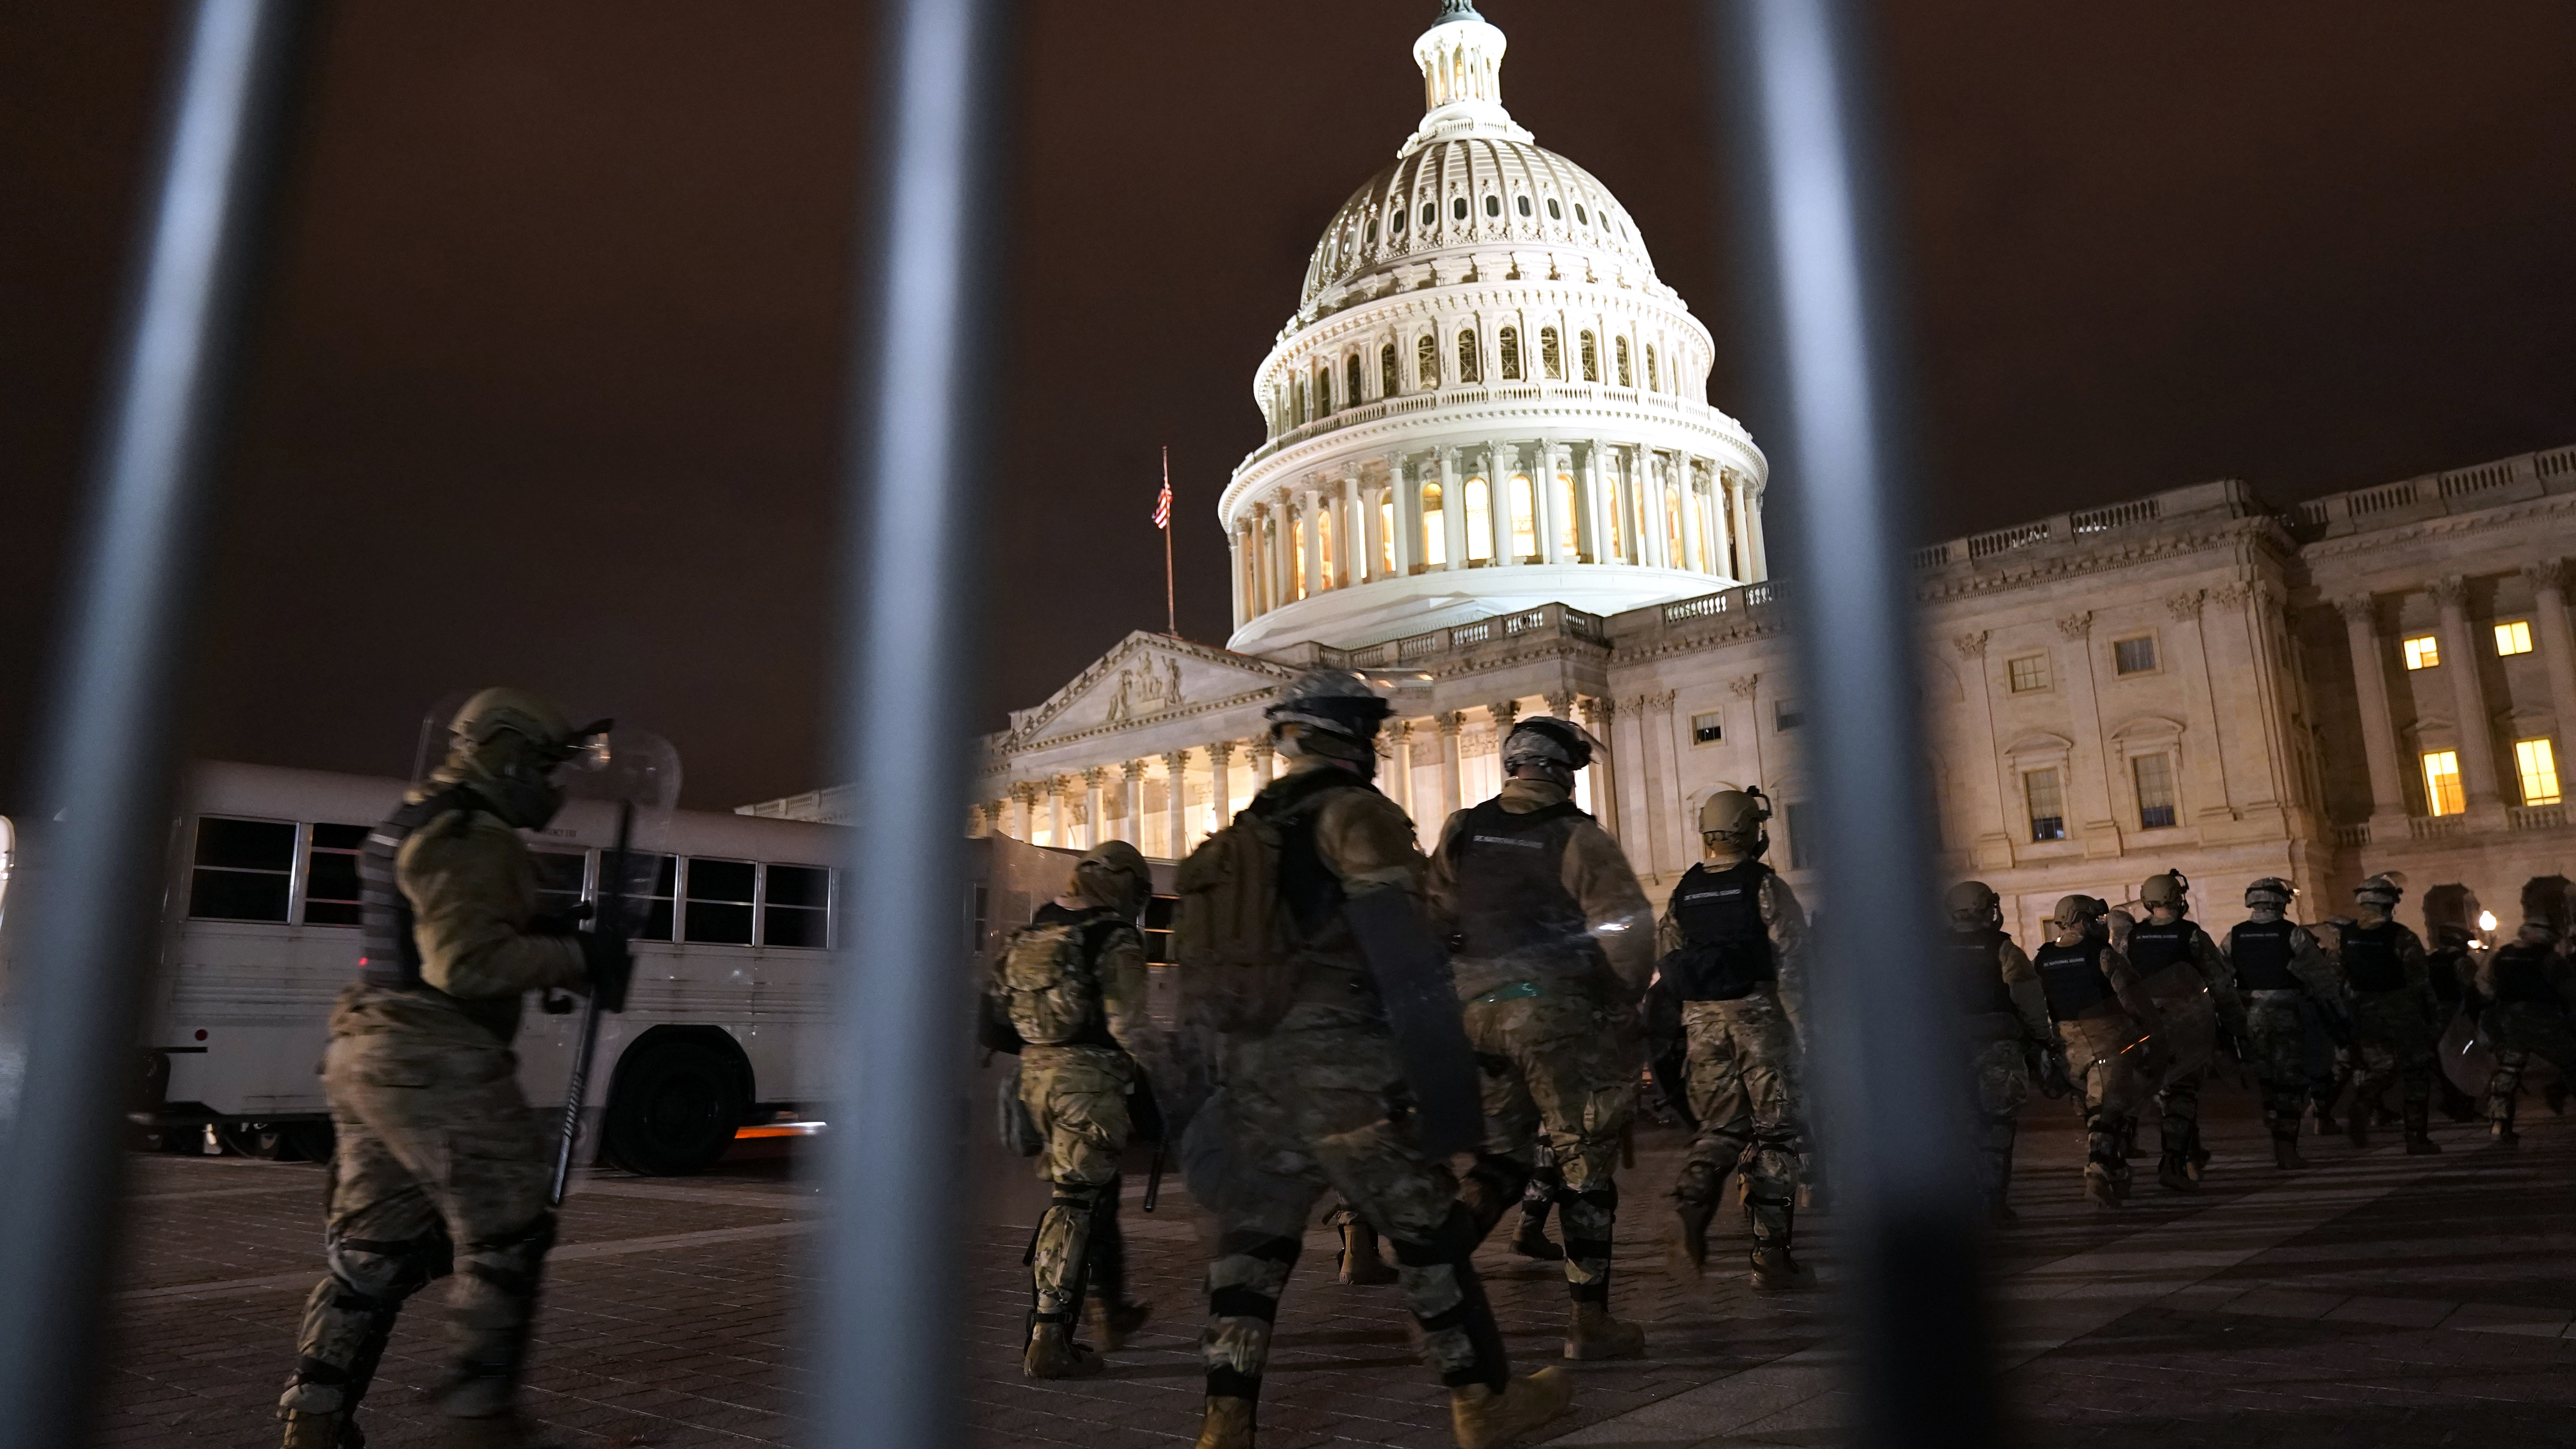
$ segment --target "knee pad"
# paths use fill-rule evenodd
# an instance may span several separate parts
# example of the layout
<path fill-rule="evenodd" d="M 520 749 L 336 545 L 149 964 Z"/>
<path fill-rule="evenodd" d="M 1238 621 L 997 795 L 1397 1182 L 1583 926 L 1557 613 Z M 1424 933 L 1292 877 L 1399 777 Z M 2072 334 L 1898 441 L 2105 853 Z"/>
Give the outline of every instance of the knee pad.
<path fill-rule="evenodd" d="M 1581 1191 L 1567 1194 L 1568 1201 L 1580 1204 L 1596 1211 L 1615 1212 L 1620 1198 L 1615 1180 L 1598 1187 L 1588 1187 Z"/>
<path fill-rule="evenodd" d="M 1453 1205 L 1449 1214 L 1431 1237 L 1423 1240 L 1392 1239 L 1399 1266 L 1419 1268 L 1445 1264 L 1462 1265 L 1468 1261 L 1482 1235 L 1470 1210 L 1463 1203 Z"/>
<path fill-rule="evenodd" d="M 557 1236 L 557 1220 L 552 1212 L 543 1212 L 519 1230 L 468 1244 L 464 1252 L 468 1274 L 512 1299 L 533 1299 L 543 1259 Z"/>
<path fill-rule="evenodd" d="M 442 1225 L 416 1238 L 391 1241 L 335 1238 L 326 1243 L 326 1262 L 336 1285 L 335 1307 L 358 1312 L 390 1312 L 424 1285 L 453 1271 L 453 1246 Z"/>
<path fill-rule="evenodd" d="M 1097 1208 L 1104 1199 L 1107 1184 L 1091 1184 L 1068 1180 L 1054 1182 L 1051 1206 L 1059 1206 L 1082 1212 L 1090 1212 Z"/>

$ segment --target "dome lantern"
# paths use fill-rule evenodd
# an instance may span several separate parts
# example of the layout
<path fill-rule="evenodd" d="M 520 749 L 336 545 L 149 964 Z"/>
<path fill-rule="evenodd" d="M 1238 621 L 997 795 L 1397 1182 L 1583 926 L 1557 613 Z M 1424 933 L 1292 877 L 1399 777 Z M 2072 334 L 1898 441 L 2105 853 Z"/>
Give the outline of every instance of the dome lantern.
<path fill-rule="evenodd" d="M 1503 31 L 1486 21 L 1467 0 L 1444 0 L 1440 17 L 1414 42 L 1413 55 L 1424 76 L 1426 115 L 1398 154 L 1406 157 L 1434 142 L 1470 137 L 1499 136 L 1526 143 L 1533 135 L 1513 121 L 1501 101 L 1499 71 L 1509 43 Z"/>

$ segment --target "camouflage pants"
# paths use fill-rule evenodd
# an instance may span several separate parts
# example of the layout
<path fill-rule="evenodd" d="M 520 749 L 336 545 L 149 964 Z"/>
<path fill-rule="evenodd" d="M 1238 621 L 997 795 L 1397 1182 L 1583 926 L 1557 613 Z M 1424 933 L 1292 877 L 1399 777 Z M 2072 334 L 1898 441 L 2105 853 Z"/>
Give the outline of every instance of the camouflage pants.
<path fill-rule="evenodd" d="M 1683 1002 L 1686 1091 L 1699 1125 L 1675 1184 L 1673 1198 L 1684 1208 L 1714 1207 L 1728 1170 L 1741 1170 L 1749 1223 L 1758 1247 L 1787 1246 L 1804 1137 L 1802 1114 L 1795 1093 L 1796 1039 L 1775 995 L 1765 989 L 1735 1000 Z"/>
<path fill-rule="evenodd" d="M 1201 1343 L 1210 1395 L 1256 1399 L 1280 1296 L 1300 1252 L 1303 1229 L 1318 1200 L 1330 1188 L 1396 1248 L 1400 1290 L 1421 1329 L 1424 1360 L 1448 1383 L 1498 1382 L 1506 1359 L 1480 1284 L 1468 1262 L 1475 1232 L 1447 1174 L 1425 1158 L 1397 1109 L 1403 1097 L 1402 1072 L 1392 1040 L 1381 1027 L 1347 1023 L 1229 1039 L 1224 1088 L 1192 1124 L 1190 1154 L 1203 1136 L 1222 1143 L 1222 1156 L 1207 1179 L 1193 1174 L 1190 1187 L 1214 1220 L 1217 1252 L 1206 1273 L 1211 1315 Z"/>
<path fill-rule="evenodd" d="M 324 1239 L 329 1271 L 308 1297 L 298 1339 L 298 1367 L 280 1402 L 280 1413 L 353 1412 L 372 1378 L 404 1301 L 430 1281 L 454 1273 L 449 1294 L 450 1336 L 458 1381 L 484 1380 L 504 1403 L 521 1369 L 543 1260 L 556 1226 L 546 1201 L 550 1170 L 549 1134 L 517 1088 L 515 1053 L 453 1010 L 410 995 L 361 986 L 342 994 L 322 1072 L 337 1137 Z"/>
<path fill-rule="evenodd" d="M 2544 1003 L 2515 1002 L 2492 1006 L 2481 1024 L 2492 1046 L 2495 1065 L 2486 1093 L 2487 1120 L 2510 1129 L 2521 1081 L 2533 1055 L 2541 1056 L 2557 1068 L 2563 1081 L 2576 1076 L 2576 1029 L 2565 1012 Z"/>
<path fill-rule="evenodd" d="M 2087 1133 L 2086 1175 L 2124 1184 L 2130 1176 L 2121 1141 L 2147 1095 L 2149 1082 L 2143 1068 L 2144 1036 L 2125 1015 L 2099 1019 L 2062 1021 L 2056 1024 L 2065 1048 L 2069 1079 L 2078 1087 Z"/>
<path fill-rule="evenodd" d="M 2186 964 L 2166 968 L 2145 985 L 2159 1009 L 2163 1079 L 2157 1086 L 2155 1101 L 2160 1117 L 2161 1150 L 2167 1158 L 2194 1158 L 2200 1156 L 2198 1127 L 2201 1090 L 2213 1061 L 2218 1023 L 2215 1005 L 2200 978 Z"/>
<path fill-rule="evenodd" d="M 2402 1087 L 2403 1110 L 2411 1130 L 2428 1116 L 2432 1087 L 2435 1032 L 2426 1018 L 2422 994 L 2411 990 L 2358 994 L 2354 1007 L 2354 1055 L 2357 1067 L 2354 1083 L 2354 1111 L 2367 1112 L 2367 1103 L 2380 1097 L 2393 1081 Z"/>
<path fill-rule="evenodd" d="M 2309 1085 L 2304 1026 L 2300 1010 L 2303 993 L 2293 990 L 2264 990 L 2246 992 L 2247 1032 L 2241 1047 L 2261 1086 L 2264 1120 L 2270 1133 L 2275 1139 L 2296 1140 Z"/>
<path fill-rule="evenodd" d="M 1607 1016 L 1587 1000 L 1559 995 L 1467 1003 L 1463 1011 L 1468 1036 L 1482 1071 L 1487 1154 L 1511 1159 L 1534 1184 L 1542 1142 L 1560 1179 L 1566 1272 L 1572 1296 L 1579 1301 L 1607 1303 L 1617 1198 L 1614 1176 L 1620 1139 L 1636 1111 L 1636 1056 Z"/>
<path fill-rule="evenodd" d="M 2008 1188 L 2019 1113 L 2029 1098 L 2030 1080 L 2019 1039 L 2006 1037 L 1978 1042 L 1971 1059 L 1978 1152 L 1978 1180 L 1981 1193 L 1988 1202 L 2001 1202 Z"/>
<path fill-rule="evenodd" d="M 1127 1096 L 1134 1079 L 1134 1066 L 1121 1050 L 1087 1046 L 1030 1046 L 1022 1050 L 1020 1095 L 1046 1144 L 1036 1161 L 1037 1174 L 1054 1185 L 1052 1199 L 1039 1224 L 1030 1251 L 1035 1323 L 1068 1323 L 1079 1313 L 1086 1268 L 1102 1261 L 1123 1265 L 1123 1244 L 1118 1239 L 1114 1208 L 1120 1161 L 1130 1134 Z M 1114 1299 L 1123 1292 L 1115 1271 L 1092 1285 Z"/>

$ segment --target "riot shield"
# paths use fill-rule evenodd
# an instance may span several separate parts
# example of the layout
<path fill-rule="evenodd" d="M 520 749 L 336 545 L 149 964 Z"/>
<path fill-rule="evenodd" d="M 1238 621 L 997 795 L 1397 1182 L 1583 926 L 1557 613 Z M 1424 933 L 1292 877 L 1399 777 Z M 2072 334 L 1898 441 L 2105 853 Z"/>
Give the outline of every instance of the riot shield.
<path fill-rule="evenodd" d="M 2472 1098 L 2483 1099 L 2495 1069 L 2495 1063 L 2485 1036 L 2473 1016 L 2463 1011 L 2453 1015 L 2440 1039 L 2436 1050 L 2440 1067 L 2452 1085 Z"/>
<path fill-rule="evenodd" d="M 1437 1158 L 1476 1148 L 1484 1138 L 1480 1074 L 1465 1030 L 1447 955 L 1408 893 L 1384 888 L 1349 897 L 1342 910 L 1377 985 L 1414 1100 L 1418 1141 L 1426 1155 Z"/>
<path fill-rule="evenodd" d="M 1660 974 L 1648 990 L 1639 1010 L 1652 1082 L 1664 1106 L 1684 1127 L 1695 1130 L 1700 1126 L 1689 1103 L 1686 1072 L 1687 1038 L 1678 994 Z"/>

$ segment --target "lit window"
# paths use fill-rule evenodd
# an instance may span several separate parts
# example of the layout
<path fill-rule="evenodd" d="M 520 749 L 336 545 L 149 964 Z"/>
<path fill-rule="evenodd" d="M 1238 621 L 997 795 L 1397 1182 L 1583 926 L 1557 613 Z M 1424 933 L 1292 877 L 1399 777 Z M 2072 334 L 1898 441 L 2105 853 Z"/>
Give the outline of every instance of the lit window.
<path fill-rule="evenodd" d="M 2115 641 L 2113 645 L 2115 672 L 2121 676 L 2155 671 L 2157 667 L 2156 641 L 2151 635 Z"/>
<path fill-rule="evenodd" d="M 2533 806 L 2560 803 L 2562 798 L 2552 743 L 2547 738 L 2520 740 L 2515 745 L 2516 765 L 2520 779 L 2523 804 Z"/>
<path fill-rule="evenodd" d="M 1572 475 L 1561 473 L 1556 476 L 1556 500 L 1560 522 L 1560 553 L 1571 560 L 1580 554 L 1580 522 L 1575 505 L 1575 487 Z"/>
<path fill-rule="evenodd" d="M 1458 368 L 1458 380 L 1464 384 L 1479 381 L 1477 336 L 1472 328 L 1459 332 L 1457 340 Z"/>
<path fill-rule="evenodd" d="M 1418 339 L 1416 361 L 1419 386 L 1428 389 L 1436 389 L 1439 384 L 1439 357 L 1435 336 L 1426 332 Z"/>
<path fill-rule="evenodd" d="M 1291 527 L 1291 570 L 1294 597 L 1301 600 L 1307 596 L 1306 577 L 1306 522 L 1302 517 L 1293 521 Z"/>
<path fill-rule="evenodd" d="M 1516 327 L 1506 326 L 1499 330 L 1498 343 L 1501 377 L 1506 380 L 1520 380 L 1522 376 L 1520 348 L 1520 335 Z"/>
<path fill-rule="evenodd" d="M 1577 202 L 1574 207 L 1575 216 L 1579 224 L 1590 225 L 1590 219 L 1584 204 Z"/>
<path fill-rule="evenodd" d="M 1391 576 L 1394 570 L 1394 540 L 1396 528 L 1396 518 L 1394 501 L 1390 495 L 1380 503 L 1380 557 L 1378 563 L 1378 577 Z"/>
<path fill-rule="evenodd" d="M 1599 355 L 1595 335 L 1588 329 L 1579 335 L 1582 379 L 1587 382 L 1599 382 Z"/>
<path fill-rule="evenodd" d="M 1617 385 L 1624 388 L 1633 386 L 1630 358 L 1630 341 L 1624 336 L 1616 339 L 1615 344 L 1616 379 Z"/>
<path fill-rule="evenodd" d="M 1391 343 L 1382 347 L 1380 358 L 1380 375 L 1381 396 L 1391 397 L 1401 391 L 1396 348 Z"/>
<path fill-rule="evenodd" d="M 2013 658 L 2007 665 L 2010 692 L 2019 693 L 2047 690 L 2051 683 L 2048 657 L 2042 653 Z"/>
<path fill-rule="evenodd" d="M 1541 328 L 1540 341 L 1542 370 L 1545 377 L 1552 380 L 1561 379 L 1563 375 L 1561 349 L 1558 330 L 1552 326 Z"/>
<path fill-rule="evenodd" d="M 1681 492 L 1677 484 L 1667 483 L 1663 488 L 1667 549 L 1665 557 L 1677 567 L 1692 567 L 1686 552 L 1686 538 L 1682 513 Z"/>
<path fill-rule="evenodd" d="M 1489 217 L 1499 217 L 1502 211 L 1500 198 L 1494 194 L 1488 193 L 1484 199 L 1484 212 Z"/>
<path fill-rule="evenodd" d="M 1337 510 L 1329 506 L 1316 515 L 1316 534 L 1318 546 L 1318 570 L 1320 587 L 1326 591 L 1336 586 L 1335 519 Z"/>
<path fill-rule="evenodd" d="M 1516 208 L 1519 215 L 1524 218 L 1530 217 L 1533 213 L 1532 203 L 1528 195 L 1521 195 L 1516 198 Z"/>
<path fill-rule="evenodd" d="M 1469 202 L 1461 195 L 1453 200 L 1452 211 L 1454 219 L 1462 222 L 1466 220 L 1469 214 Z"/>
<path fill-rule="evenodd" d="M 1722 742 L 1724 738 L 1722 712 L 1709 712 L 1692 716 L 1691 724 L 1694 745 L 1701 745 Z"/>
<path fill-rule="evenodd" d="M 2458 815 L 2464 812 L 2464 795 L 2456 751 L 2425 752 L 2422 759 L 2429 813 L 2434 816 Z"/>
<path fill-rule="evenodd" d="M 1538 551 L 1533 481 L 1522 475 L 1515 475 L 1510 481 L 1512 554 L 1515 559 L 1534 560 Z"/>
<path fill-rule="evenodd" d="M 1439 567 L 1446 564 L 1446 537 L 1441 484 L 1435 482 L 1424 485 L 1422 496 L 1423 555 L 1426 566 Z"/>
<path fill-rule="evenodd" d="M 2032 841 L 2037 842 L 2066 840 L 2062 787 L 2058 771 L 2050 768 L 2025 772 L 2023 776 Z"/>
<path fill-rule="evenodd" d="M 2172 829 L 2177 820 L 2171 755 L 2153 754 L 2132 759 L 2133 780 L 2137 791 L 2141 829 Z"/>
<path fill-rule="evenodd" d="M 1467 536 L 1467 554 L 1471 562 L 1486 561 L 1491 559 L 1491 521 L 1490 488 L 1483 477 L 1472 477 L 1465 483 L 1465 529 Z"/>
<path fill-rule="evenodd" d="M 1562 212 L 1559 201 L 1553 197 L 1547 200 L 1547 211 L 1551 220 L 1562 220 Z"/>
<path fill-rule="evenodd" d="M 1775 703 L 1775 731 L 1786 732 L 1800 728 L 1804 721 L 1803 706 L 1795 700 L 1784 700 Z"/>
<path fill-rule="evenodd" d="M 2438 643 L 2434 636 L 2418 636 L 2405 639 L 2402 644 L 2405 666 L 2409 671 L 2437 667 L 2440 663 Z"/>
<path fill-rule="evenodd" d="M 2532 652 L 2533 646 L 2529 621 L 2518 620 L 2494 625 L 2497 654 L 2508 656 Z"/>

